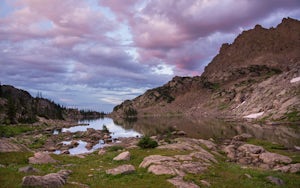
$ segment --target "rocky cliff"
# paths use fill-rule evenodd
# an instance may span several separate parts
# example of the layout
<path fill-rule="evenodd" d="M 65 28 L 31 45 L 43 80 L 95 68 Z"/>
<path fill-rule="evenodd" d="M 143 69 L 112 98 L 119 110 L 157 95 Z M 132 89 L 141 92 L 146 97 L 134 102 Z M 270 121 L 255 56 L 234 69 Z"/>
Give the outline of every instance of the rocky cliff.
<path fill-rule="evenodd" d="M 115 107 L 111 115 L 124 117 L 133 116 L 184 115 L 204 116 L 209 114 L 239 117 L 255 118 L 285 121 L 300 121 L 300 83 L 299 79 L 300 75 L 300 21 L 289 18 L 285 18 L 276 28 L 265 29 L 258 25 L 253 29 L 243 32 L 236 38 L 232 44 L 223 44 L 220 49 L 219 53 L 205 69 L 204 73 L 200 76 L 192 77 L 174 77 L 171 81 L 160 87 L 146 91 L 144 94 L 132 100 L 128 100 Z"/>

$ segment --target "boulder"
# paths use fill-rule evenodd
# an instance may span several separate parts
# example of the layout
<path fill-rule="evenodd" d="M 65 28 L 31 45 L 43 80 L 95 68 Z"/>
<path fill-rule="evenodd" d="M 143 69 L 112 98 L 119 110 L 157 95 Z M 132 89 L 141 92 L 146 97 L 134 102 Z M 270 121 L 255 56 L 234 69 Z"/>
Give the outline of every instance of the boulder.
<path fill-rule="evenodd" d="M 116 175 L 121 174 L 129 174 L 135 172 L 135 167 L 132 165 L 122 165 L 120 166 L 119 166 L 115 168 L 106 170 L 106 174 Z"/>
<path fill-rule="evenodd" d="M 25 166 L 27 167 L 23 167 L 19 168 L 19 172 L 28 173 L 35 173 L 39 172 L 39 170 L 35 168 L 34 168 L 31 166 Z"/>
<path fill-rule="evenodd" d="M 278 178 L 271 176 L 269 176 L 265 178 L 267 179 L 267 180 L 272 183 L 276 185 L 284 185 L 284 181 Z"/>
<path fill-rule="evenodd" d="M 40 152 L 38 152 L 34 154 L 34 156 L 29 158 L 29 163 L 32 164 L 43 164 L 52 163 L 56 163 L 57 161 L 52 158 L 48 153 Z"/>
<path fill-rule="evenodd" d="M 216 144 L 209 140 L 199 139 L 198 140 L 199 142 L 204 145 L 209 149 L 212 150 L 216 150 Z"/>
<path fill-rule="evenodd" d="M 100 149 L 98 153 L 98 155 L 104 155 L 106 152 L 106 150 L 104 149 Z"/>
<path fill-rule="evenodd" d="M 62 170 L 57 173 L 51 173 L 44 176 L 27 176 L 23 177 L 22 182 L 22 186 L 27 187 L 31 187 L 54 188 L 60 187 L 67 183 L 67 179 L 68 177 L 71 172 L 70 170 Z"/>
<path fill-rule="evenodd" d="M 176 170 L 170 167 L 162 165 L 152 165 L 148 168 L 148 172 L 150 172 L 156 175 L 176 175 Z"/>
<path fill-rule="evenodd" d="M 168 161 L 176 161 L 176 159 L 172 157 L 157 155 L 151 155 L 149 156 L 144 158 L 144 159 L 140 165 L 139 166 L 139 167 L 144 168 L 146 168 L 152 164 L 160 164 L 164 163 Z"/>
<path fill-rule="evenodd" d="M 182 177 L 175 177 L 171 179 L 166 180 L 169 182 L 175 186 L 175 187 L 180 188 L 200 188 L 200 187 L 192 182 L 185 182 Z"/>
<path fill-rule="evenodd" d="M 266 164 L 273 165 L 282 163 L 286 163 L 287 164 L 292 162 L 292 159 L 289 157 L 275 153 L 268 152 L 264 152 L 266 153 L 263 153 L 259 155 L 259 159 L 260 159 Z"/>
<path fill-rule="evenodd" d="M 297 164 L 291 164 L 284 166 L 275 168 L 274 170 L 277 171 L 279 171 L 287 173 L 287 172 L 294 173 L 300 172 L 300 163 L 295 163 Z"/>
<path fill-rule="evenodd" d="M 265 152 L 265 149 L 263 147 L 250 144 L 244 144 L 237 148 L 238 151 L 243 152 L 246 154 L 259 154 Z"/>
<path fill-rule="evenodd" d="M 232 140 L 235 141 L 243 141 L 244 142 L 248 140 L 248 139 L 254 137 L 252 135 L 245 133 L 242 134 L 234 136 Z"/>
<path fill-rule="evenodd" d="M 126 151 L 119 154 L 119 155 L 114 158 L 113 159 L 113 160 L 118 161 L 129 161 L 130 159 L 130 152 L 128 151 Z"/>

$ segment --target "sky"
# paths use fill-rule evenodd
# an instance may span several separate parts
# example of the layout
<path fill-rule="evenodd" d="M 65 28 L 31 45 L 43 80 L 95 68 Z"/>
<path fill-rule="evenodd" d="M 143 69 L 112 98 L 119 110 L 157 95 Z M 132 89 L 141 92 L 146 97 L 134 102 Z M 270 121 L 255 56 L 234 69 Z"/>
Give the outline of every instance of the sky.
<path fill-rule="evenodd" d="M 219 51 L 220 46 L 224 43 L 232 43 L 236 36 L 244 30 L 252 29 L 257 23 L 266 28 L 276 27 L 285 16 L 300 20 L 300 0 L 294 0 L 0 0 L 0 81 L 2 85 L 7 84 L 29 91 L 34 98 L 39 91 L 43 96 L 67 107 L 110 112 L 114 106 L 127 99 L 132 99 L 149 89 L 163 85 L 175 76 L 192 76 L 201 75 L 205 67 Z"/>

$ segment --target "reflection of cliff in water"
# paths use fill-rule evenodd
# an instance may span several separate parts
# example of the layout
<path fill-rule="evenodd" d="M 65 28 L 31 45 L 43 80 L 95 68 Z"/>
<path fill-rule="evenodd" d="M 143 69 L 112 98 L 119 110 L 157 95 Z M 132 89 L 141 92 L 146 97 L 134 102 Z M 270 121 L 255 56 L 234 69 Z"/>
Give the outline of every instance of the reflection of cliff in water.
<path fill-rule="evenodd" d="M 114 121 L 114 123 L 120 125 L 126 129 L 133 129 L 145 135 L 152 135 L 163 134 L 169 132 L 173 130 L 181 130 L 186 132 L 188 137 L 197 138 L 207 139 L 212 138 L 216 140 L 221 140 L 227 138 L 231 138 L 236 135 L 244 133 L 248 133 L 259 139 L 260 139 L 285 145 L 286 146 L 292 147 L 295 145 L 300 145 L 300 128 L 293 128 L 286 126 L 273 126 L 267 125 L 263 126 L 252 124 L 242 123 L 238 122 L 234 123 L 230 122 L 225 122 L 219 119 L 215 118 L 200 118 L 170 117 L 148 117 L 146 118 L 139 118 L 134 120 L 128 121 L 119 119 Z"/>

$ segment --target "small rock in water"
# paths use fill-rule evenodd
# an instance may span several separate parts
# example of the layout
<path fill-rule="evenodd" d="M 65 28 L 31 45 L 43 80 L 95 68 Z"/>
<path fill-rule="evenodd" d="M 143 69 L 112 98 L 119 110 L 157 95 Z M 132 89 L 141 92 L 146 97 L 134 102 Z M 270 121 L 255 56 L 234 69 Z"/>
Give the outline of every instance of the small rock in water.
<path fill-rule="evenodd" d="M 284 181 L 278 178 L 272 176 L 268 176 L 266 179 L 270 182 L 277 185 L 284 185 Z"/>

